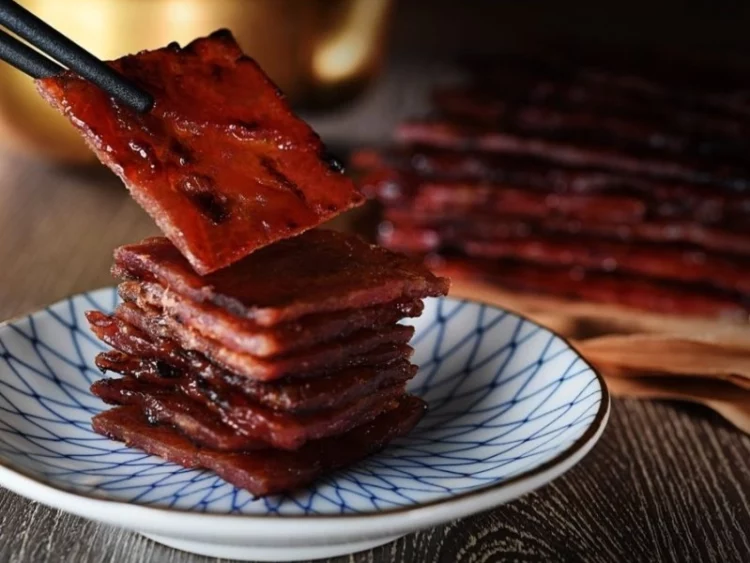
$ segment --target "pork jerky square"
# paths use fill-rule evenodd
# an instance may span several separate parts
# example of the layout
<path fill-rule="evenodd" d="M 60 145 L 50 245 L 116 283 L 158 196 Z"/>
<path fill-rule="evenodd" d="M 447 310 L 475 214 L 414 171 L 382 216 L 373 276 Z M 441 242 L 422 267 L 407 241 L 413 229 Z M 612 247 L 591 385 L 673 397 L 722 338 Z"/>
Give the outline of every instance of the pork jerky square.
<path fill-rule="evenodd" d="M 270 410 L 246 400 L 238 391 L 219 398 L 214 396 L 211 390 L 202 386 L 200 382 L 188 376 L 171 380 L 146 381 L 132 377 L 99 380 L 90 387 L 93 393 L 109 404 L 137 405 L 150 419 L 173 425 L 197 443 L 216 450 L 237 451 L 259 448 L 264 443 L 276 449 L 295 450 L 309 441 L 343 433 L 380 415 L 398 405 L 398 400 L 404 393 L 404 383 L 398 384 L 382 389 L 337 408 L 304 415 L 293 414 Z"/>
<path fill-rule="evenodd" d="M 270 382 L 256 381 L 227 372 L 205 361 L 192 370 L 166 364 L 155 358 L 139 358 L 114 350 L 98 354 L 95 363 L 103 372 L 112 372 L 134 377 L 142 381 L 172 385 L 182 378 L 188 378 L 192 381 L 204 380 L 213 389 L 216 396 L 232 396 L 236 401 L 238 391 L 248 399 L 276 411 L 298 414 L 336 408 L 398 383 L 403 384 L 416 375 L 418 367 L 408 361 L 412 349 L 408 348 L 402 350 L 401 358 L 376 366 L 355 367 L 313 378 L 286 378 Z"/>
<path fill-rule="evenodd" d="M 311 228 L 360 203 L 364 200 L 336 162 L 328 158 L 321 140 L 307 124 L 293 114 L 283 95 L 252 59 L 244 55 L 230 32 L 222 31 L 194 41 L 183 48 L 174 43 L 160 49 L 126 56 L 109 64 L 155 98 L 151 111 L 141 114 L 111 99 L 108 94 L 70 71 L 37 81 L 40 94 L 72 122 L 98 157 L 123 180 L 133 197 L 151 216 L 198 273 L 205 274 L 227 266 L 259 248 Z"/>
<path fill-rule="evenodd" d="M 142 309 L 155 308 L 163 310 L 164 315 L 177 321 L 206 338 L 212 339 L 223 347 L 263 357 L 274 356 L 300 350 L 320 343 L 345 337 L 360 329 L 373 329 L 390 325 L 406 317 L 417 317 L 423 312 L 423 303 L 420 299 L 402 300 L 372 307 L 306 316 L 290 322 L 264 328 L 251 320 L 232 315 L 223 309 L 209 303 L 198 303 L 180 296 L 155 283 L 127 281 L 118 286 L 118 293 L 125 301 L 135 303 Z"/>
<path fill-rule="evenodd" d="M 396 408 L 384 413 L 375 419 L 342 435 L 311 442 L 295 452 L 268 450 L 248 453 L 240 452 L 219 452 L 196 447 L 190 440 L 170 426 L 150 424 L 146 416 L 133 406 L 119 407 L 96 415 L 91 423 L 96 432 L 187 468 L 204 468 L 212 470 L 228 482 L 257 496 L 263 496 L 295 489 L 311 483 L 319 477 L 336 469 L 350 465 L 385 447 L 390 441 L 411 431 L 425 413 L 425 404 L 416 397 L 404 396 Z"/>
<path fill-rule="evenodd" d="M 445 295 L 449 287 L 449 279 L 436 277 L 419 261 L 367 243 L 358 236 L 327 230 L 317 229 L 264 248 L 223 270 L 204 276 L 196 275 L 186 260 L 169 241 L 163 238 L 149 238 L 137 244 L 123 246 L 115 250 L 115 277 L 156 282 L 176 293 L 198 302 L 212 303 L 236 315 L 251 319 L 259 325 L 270 326 L 311 314 L 374 306 L 401 299 Z"/>

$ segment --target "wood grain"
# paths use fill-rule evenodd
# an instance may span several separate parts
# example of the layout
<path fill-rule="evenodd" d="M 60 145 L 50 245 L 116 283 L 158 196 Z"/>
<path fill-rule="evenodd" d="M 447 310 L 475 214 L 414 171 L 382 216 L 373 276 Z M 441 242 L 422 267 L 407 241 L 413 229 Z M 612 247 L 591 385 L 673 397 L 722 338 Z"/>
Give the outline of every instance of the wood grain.
<path fill-rule="evenodd" d="M 489 563 L 499 561 L 602 562 L 742 562 L 750 560 L 750 439 L 704 407 L 615 399 L 610 423 L 596 448 L 574 469 L 547 487 L 492 511 L 409 536 L 372 551 L 331 560 L 326 563 Z M 156 232 L 152 223 L 108 173 L 47 169 L 39 163 L 0 156 L 0 320 L 20 315 L 74 293 L 112 284 L 108 271 L 113 247 Z M 619 40 L 631 29 L 642 33 L 644 20 L 653 40 L 663 40 L 666 22 L 672 22 L 676 2 L 649 6 L 649 19 L 634 11 L 630 19 L 620 17 L 630 4 L 617 7 L 590 2 L 575 7 L 547 1 L 545 9 L 526 3 L 477 2 L 460 14 L 454 0 L 434 0 L 426 13 L 422 2 L 405 0 L 396 21 L 396 49 L 411 54 L 416 41 L 417 51 L 441 54 L 444 61 L 459 47 L 483 51 L 499 40 L 514 46 L 520 40 L 535 40 L 541 16 L 546 28 L 573 26 L 589 29 L 589 36 L 608 38 L 612 22 L 619 21 Z M 213 560 L 172 550 L 133 533 L 90 522 L 44 507 L 0 488 L 0 562 L 22 563 L 99 562 L 135 563 L 155 561 L 166 563 L 207 563 Z M 393 69 L 383 83 L 360 102 L 333 117 L 316 120 L 315 126 L 325 138 L 344 143 L 377 143 L 386 139 L 394 122 L 408 114 L 419 113 L 430 77 L 428 64 Z M 728 10 L 721 20 L 714 9 L 710 18 L 701 16 L 681 31 L 683 39 L 718 52 L 722 46 L 750 45 L 741 15 Z M 490 5 L 501 11 L 521 12 L 521 27 L 496 28 L 509 18 L 487 16 Z M 584 25 L 591 13 L 584 5 L 595 8 L 607 26 Z M 712 26 L 723 31 L 716 42 L 705 31 Z M 414 38 L 418 29 L 429 29 L 432 39 Z M 468 32 L 473 21 L 484 33 Z M 446 39 L 459 31 L 453 45 Z M 620 10 L 612 20 L 611 9 Z"/>

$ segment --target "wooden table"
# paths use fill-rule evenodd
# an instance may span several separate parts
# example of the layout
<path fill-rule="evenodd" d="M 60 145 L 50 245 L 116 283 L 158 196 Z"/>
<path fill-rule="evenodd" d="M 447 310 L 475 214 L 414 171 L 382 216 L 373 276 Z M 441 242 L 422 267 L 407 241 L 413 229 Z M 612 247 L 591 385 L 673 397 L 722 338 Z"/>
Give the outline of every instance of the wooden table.
<path fill-rule="evenodd" d="M 664 403 L 615 400 L 609 425 L 596 448 L 568 474 L 541 490 L 493 511 L 409 536 L 375 550 L 331 561 L 414 563 L 490 562 L 499 560 L 617 562 L 623 561 L 728 562 L 750 561 L 750 437 L 741 434 L 706 409 Z M 101 170 L 83 171 L 52 169 L 31 161 L 0 155 L 0 321 L 30 311 L 75 293 L 112 284 L 108 271 L 113 247 L 157 232 L 153 224 L 111 175 Z M 172 550 L 135 534 L 83 520 L 29 501 L 0 488 L 0 562 L 35 563 L 77 562 L 202 562 L 210 560 Z M 420 109 L 423 90 L 416 82 L 426 76 L 425 65 L 393 71 L 378 89 L 348 112 L 314 123 L 324 137 L 341 143 L 382 141 L 399 116 L 392 111 L 395 106 L 405 115 Z M 433 30 L 442 16 L 443 31 L 450 30 L 455 2 L 433 1 L 429 13 L 420 10 L 422 2 L 404 1 L 396 30 L 396 46 L 406 53 L 417 16 L 425 27 Z M 482 3 L 503 9 L 527 11 L 526 28 L 535 28 L 536 17 L 525 3 Z M 568 6 L 549 2 L 547 23 L 580 19 L 556 17 L 554 10 Z M 440 32 L 440 42 L 422 42 L 423 50 L 442 51 L 446 34 Z M 488 34 L 462 34 L 460 41 L 467 44 Z M 478 9 L 474 13 L 486 27 L 493 22 Z M 732 37 L 748 37 L 736 25 Z M 406 91 L 393 84 L 408 84 Z M 651 35 L 658 35 L 655 23 Z"/>

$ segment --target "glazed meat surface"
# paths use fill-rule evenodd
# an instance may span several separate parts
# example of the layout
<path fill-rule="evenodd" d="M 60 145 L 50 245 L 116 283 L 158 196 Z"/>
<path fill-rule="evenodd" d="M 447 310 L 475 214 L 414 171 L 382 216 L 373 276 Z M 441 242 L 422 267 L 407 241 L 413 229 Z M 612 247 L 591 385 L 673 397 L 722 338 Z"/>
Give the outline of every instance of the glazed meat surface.
<path fill-rule="evenodd" d="M 358 425 L 373 419 L 396 405 L 399 397 L 403 395 L 403 384 L 397 384 L 377 391 L 341 407 L 303 415 L 283 413 L 271 410 L 254 403 L 238 391 L 222 395 L 196 377 L 184 377 L 167 380 L 147 381 L 133 377 L 98 380 L 92 387 L 92 392 L 110 404 L 135 405 L 148 414 L 151 419 L 173 424 L 197 443 L 216 449 L 238 451 L 257 448 L 260 443 L 277 449 L 296 450 L 308 441 L 343 433 Z M 189 423 L 183 420 L 187 411 L 191 417 Z M 225 426 L 217 425 L 217 416 Z"/>
<path fill-rule="evenodd" d="M 141 389 L 127 388 L 121 381 L 128 383 L 124 380 L 113 380 L 103 379 L 94 383 L 91 388 L 92 393 L 108 403 L 133 405 L 151 422 L 172 426 L 198 446 L 224 451 L 247 451 L 268 448 L 268 442 L 250 437 L 238 432 L 234 428 L 222 421 L 220 415 L 207 409 L 204 405 L 174 391 L 171 387 L 155 384 L 146 393 Z"/>
<path fill-rule="evenodd" d="M 249 491 L 257 497 L 287 491 L 307 485 L 323 474 L 354 463 L 381 449 L 394 439 L 411 431 L 424 414 L 425 404 L 416 397 L 404 396 L 396 408 L 344 434 L 310 443 L 295 452 L 264 450 L 249 454 L 212 451 L 198 448 L 176 430 L 167 426 L 151 425 L 137 407 L 120 407 L 95 415 L 92 426 L 96 432 L 188 468 L 204 468 L 212 470 L 229 483 Z"/>
<path fill-rule="evenodd" d="M 183 369 L 154 358 L 139 358 L 117 351 L 103 352 L 96 357 L 96 365 L 103 371 L 129 375 L 148 382 L 174 385 L 174 378 L 187 377 L 204 379 L 216 393 L 228 395 L 241 392 L 251 400 L 270 409 L 299 414 L 335 408 L 397 383 L 404 383 L 416 374 L 418 367 L 408 362 L 412 349 L 403 345 L 400 358 L 381 365 L 349 368 L 314 378 L 297 379 L 286 378 L 272 382 L 263 382 L 251 380 L 220 369 L 206 361 L 194 362 L 195 370 Z"/>
<path fill-rule="evenodd" d="M 92 331 L 101 340 L 119 351 L 132 356 L 154 359 L 181 370 L 193 371 L 210 378 L 215 373 L 231 373 L 212 363 L 204 356 L 199 353 L 182 349 L 173 341 L 163 338 L 152 338 L 136 327 L 118 318 L 95 311 L 86 313 Z M 377 366 L 391 362 L 397 359 L 410 357 L 413 351 L 407 344 L 383 344 L 372 351 L 357 358 L 357 366 Z M 262 382 L 240 375 L 233 375 L 256 385 Z M 336 369 L 328 373 L 337 373 Z"/>
<path fill-rule="evenodd" d="M 126 301 L 135 303 L 141 308 L 161 308 L 166 315 L 201 335 L 214 340 L 222 346 L 238 351 L 264 357 L 286 354 L 330 340 L 345 337 L 361 329 L 374 329 L 393 324 L 403 318 L 419 316 L 424 308 L 421 300 L 402 300 L 372 307 L 306 316 L 299 319 L 267 327 L 261 326 L 249 319 L 233 315 L 211 303 L 196 303 L 155 283 L 123 282 L 118 288 L 120 296 Z"/>
<path fill-rule="evenodd" d="M 197 275 L 174 245 L 164 238 L 151 238 L 137 244 L 120 247 L 115 252 L 114 274 L 119 278 L 153 281 L 193 301 L 211 303 L 225 309 L 233 315 L 244 316 L 265 327 L 300 318 L 304 315 L 375 306 L 403 299 L 413 299 L 447 294 L 449 280 L 435 276 L 421 263 L 410 258 L 367 243 L 357 236 L 328 230 L 314 230 L 264 248 L 223 270 L 202 277 Z"/>
<path fill-rule="evenodd" d="M 70 72 L 37 81 L 39 92 L 71 121 L 103 163 L 120 176 L 136 201 L 145 209 L 198 273 L 206 274 L 227 266 L 261 247 L 302 232 L 362 202 L 362 198 L 336 161 L 329 159 L 318 136 L 291 111 L 282 94 L 252 59 L 243 54 L 230 32 L 217 32 L 209 37 L 199 39 L 182 48 L 175 43 L 160 49 L 127 56 L 110 63 L 114 68 L 153 96 L 155 103 L 152 110 L 142 115 L 120 104 L 91 83 Z"/>
<path fill-rule="evenodd" d="M 130 303 L 124 303 L 117 308 L 115 316 L 146 333 L 152 338 L 165 338 L 176 342 L 182 349 L 199 352 L 214 363 L 236 374 L 255 379 L 270 381 L 287 375 L 307 376 L 363 364 L 368 354 L 385 345 L 405 344 L 413 337 L 414 327 L 402 325 L 392 325 L 376 329 L 363 329 L 345 338 L 325 342 L 292 354 L 271 358 L 262 358 L 222 347 L 217 343 L 153 311 L 145 311 Z"/>
<path fill-rule="evenodd" d="M 406 344 L 413 333 L 413 328 L 399 325 L 377 333 L 373 331 L 362 331 L 343 341 L 317 347 L 314 351 L 286 357 L 277 362 L 259 359 L 249 355 L 230 356 L 225 349 L 223 354 L 215 351 L 209 356 L 184 349 L 173 340 L 147 333 L 148 326 L 139 326 L 145 322 L 136 309 L 122 308 L 129 311 L 129 319 L 135 322 L 90 311 L 87 316 L 92 330 L 100 339 L 116 349 L 130 355 L 159 359 L 182 368 L 195 367 L 218 355 L 231 362 L 239 364 L 245 370 L 238 374 L 230 368 L 223 367 L 238 376 L 261 381 L 272 381 L 288 375 L 309 377 L 323 375 L 351 367 L 380 365 L 409 355 L 411 350 Z M 336 362 L 325 361 L 328 353 L 336 355 Z M 219 364 L 211 362 L 215 369 Z M 249 376 L 246 372 L 253 372 L 253 377 Z"/>

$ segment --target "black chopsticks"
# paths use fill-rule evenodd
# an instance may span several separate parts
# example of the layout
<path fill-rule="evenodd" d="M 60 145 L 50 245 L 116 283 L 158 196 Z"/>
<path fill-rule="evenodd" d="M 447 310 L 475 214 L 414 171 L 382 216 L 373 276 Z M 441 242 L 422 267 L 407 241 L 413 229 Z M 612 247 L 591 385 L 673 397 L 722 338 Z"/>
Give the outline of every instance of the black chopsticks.
<path fill-rule="evenodd" d="M 148 112 L 153 104 L 153 99 L 149 94 L 136 86 L 109 66 L 44 22 L 12 0 L 0 0 L 0 24 L 20 37 L 53 59 L 64 65 L 108 93 L 114 98 L 140 112 Z M 0 58 L 27 74 L 35 78 L 51 76 L 63 71 L 63 67 L 4 32 L 0 31 Z"/>
<path fill-rule="evenodd" d="M 55 75 L 65 69 L 56 63 L 0 29 L 0 58 L 22 71 L 26 74 L 34 78 L 40 78 Z"/>

